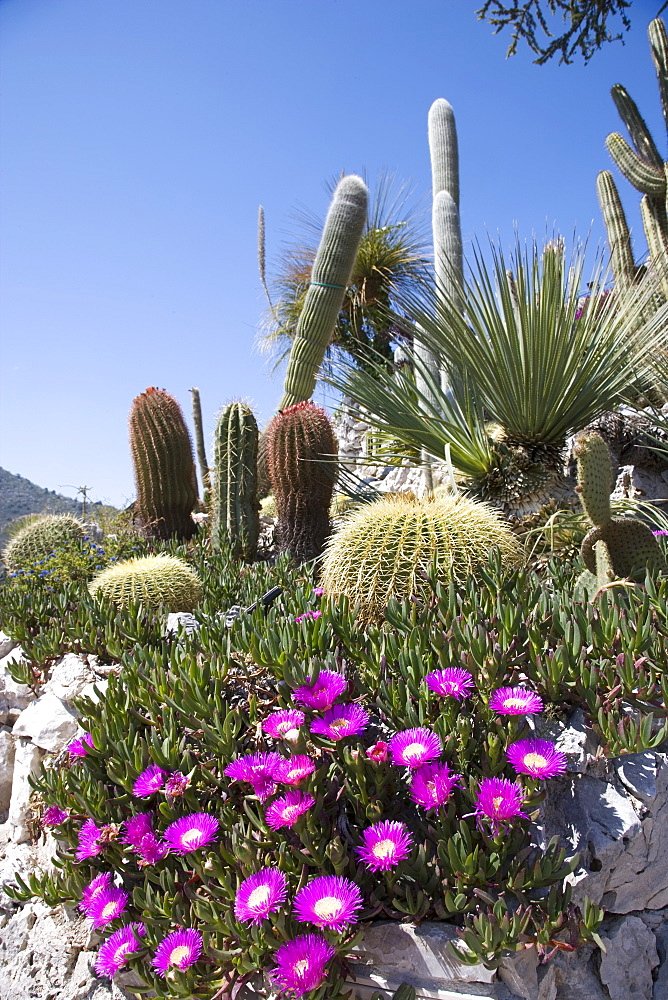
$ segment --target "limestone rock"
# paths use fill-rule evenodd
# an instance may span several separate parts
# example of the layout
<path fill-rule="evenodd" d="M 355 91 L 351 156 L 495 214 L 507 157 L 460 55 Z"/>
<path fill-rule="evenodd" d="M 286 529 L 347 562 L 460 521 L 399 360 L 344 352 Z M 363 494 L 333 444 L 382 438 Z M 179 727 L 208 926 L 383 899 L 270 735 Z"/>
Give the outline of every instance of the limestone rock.
<path fill-rule="evenodd" d="M 626 755 L 618 759 L 615 766 L 618 777 L 631 794 L 649 808 L 657 797 L 657 775 L 662 761 L 658 754 L 651 752 L 642 753 Z"/>
<path fill-rule="evenodd" d="M 20 646 L 16 646 L 5 656 L 0 661 L 0 711 L 23 710 L 36 696 L 30 687 L 16 682 L 11 675 L 8 668 L 10 663 L 21 661 L 24 657 Z"/>
<path fill-rule="evenodd" d="M 58 752 L 76 735 L 78 728 L 76 717 L 63 703 L 58 697 L 48 692 L 43 694 L 22 712 L 16 722 L 13 731 L 13 736 L 29 737 L 35 745 L 47 751 Z"/>
<path fill-rule="evenodd" d="M 538 995 L 538 958 L 535 946 L 514 953 L 503 959 L 499 968 L 499 977 L 516 995 L 524 1000 L 534 1000 Z"/>
<path fill-rule="evenodd" d="M 83 689 L 95 679 L 94 671 L 88 663 L 86 657 L 73 653 L 67 653 L 51 668 L 49 680 L 43 690 L 66 702 L 70 702 L 75 698 L 80 695 Z"/>
<path fill-rule="evenodd" d="M 8 810 L 10 801 L 13 777 L 14 763 L 14 743 L 9 728 L 2 728 L 0 731 L 0 815 L 4 817 Z"/>
<path fill-rule="evenodd" d="M 596 750 L 596 742 L 592 728 L 588 726 L 582 709 L 578 709 L 569 717 L 567 725 L 557 722 L 545 722 L 539 717 L 536 727 L 537 735 L 544 739 L 553 741 L 557 750 L 567 755 L 567 770 L 571 773 L 584 773 L 587 769 L 590 760 Z"/>
<path fill-rule="evenodd" d="M 7 656 L 18 644 L 18 643 L 3 631 L 0 629 L 0 660 Z"/>
<path fill-rule="evenodd" d="M 29 834 L 27 825 L 30 797 L 32 793 L 28 778 L 38 770 L 44 751 L 28 740 L 19 738 L 15 744 L 15 755 L 11 795 L 5 833 L 10 840 L 19 844 L 29 840 Z"/>
<path fill-rule="evenodd" d="M 638 916 L 626 916 L 614 929 L 609 936 L 601 935 L 606 947 L 601 959 L 600 976 L 610 995 L 611 1000 L 652 1000 L 653 988 L 652 970 L 659 964 L 655 937 Z"/>

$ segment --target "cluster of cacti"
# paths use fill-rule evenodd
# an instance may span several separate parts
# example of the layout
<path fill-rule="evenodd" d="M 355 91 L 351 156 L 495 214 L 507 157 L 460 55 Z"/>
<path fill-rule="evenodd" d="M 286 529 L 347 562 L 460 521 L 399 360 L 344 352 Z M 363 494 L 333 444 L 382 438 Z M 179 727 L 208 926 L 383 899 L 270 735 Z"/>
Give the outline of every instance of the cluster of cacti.
<path fill-rule="evenodd" d="M 62 514 L 60 515 L 45 515 L 30 521 L 9 541 L 3 552 L 3 561 L 8 571 L 15 572 L 45 560 L 53 553 L 73 545 L 82 544 L 85 528 L 81 521 L 70 515 Z"/>
<path fill-rule="evenodd" d="M 323 561 L 322 584 L 329 597 L 345 596 L 356 609 L 360 622 L 378 622 L 382 620 L 389 600 L 415 597 L 423 601 L 430 592 L 428 577 L 434 566 L 441 580 L 461 582 L 472 575 L 486 563 L 492 549 L 499 548 L 506 566 L 520 565 L 522 553 L 518 542 L 500 516 L 487 504 L 462 497 L 428 497 L 422 500 L 409 493 L 390 495 L 360 507 L 349 514 L 328 544 Z"/>
<path fill-rule="evenodd" d="M 256 554 L 260 527 L 257 480 L 258 432 L 256 420 L 250 408 L 245 403 L 235 402 L 228 405 L 221 414 L 217 423 L 214 442 L 215 464 L 215 473 L 211 491 L 211 534 L 214 549 L 220 549 L 223 544 L 229 545 L 234 555 L 250 562 Z"/>
<path fill-rule="evenodd" d="M 155 556 L 147 556 L 126 560 L 107 567 L 91 581 L 89 588 L 90 594 L 101 596 L 118 607 L 127 607 L 131 602 L 140 603 L 147 609 L 162 609 L 170 612 L 191 611 L 199 601 L 202 591 L 201 581 L 193 568 L 177 557 L 162 554 Z"/>
<path fill-rule="evenodd" d="M 579 587 L 594 592 L 615 578 L 626 578 L 643 581 L 647 570 L 665 569 L 665 561 L 660 547 L 650 527 L 640 520 L 612 515 L 610 497 L 614 487 L 613 469 L 608 446 L 598 433 L 584 434 L 576 441 L 575 453 L 577 460 L 578 491 L 583 507 L 593 526 L 586 535 L 581 546 L 581 553 L 586 569 L 579 581 Z"/>
<path fill-rule="evenodd" d="M 284 410 L 297 403 L 311 398 L 319 369 L 329 345 L 351 275 L 367 215 L 368 191 L 362 179 L 354 174 L 342 178 L 335 189 L 312 270 L 310 284 L 300 316 L 289 359 L 280 409 Z"/>
<path fill-rule="evenodd" d="M 278 548 L 300 562 L 318 557 L 330 530 L 330 506 L 338 473 L 338 443 L 327 414 L 323 409 L 308 401 L 302 401 L 280 412 L 273 418 L 266 431 L 267 467 L 277 511 Z"/>
<path fill-rule="evenodd" d="M 136 511 L 143 529 L 148 536 L 161 539 L 173 537 L 188 539 L 194 534 L 196 527 L 191 517 L 198 501 L 197 481 L 190 436 L 178 402 L 162 389 L 151 387 L 134 399 L 130 417 L 130 444 L 134 468 L 137 494 Z"/>
<path fill-rule="evenodd" d="M 667 164 L 659 152 L 651 134 L 635 103 L 623 86 L 617 84 L 611 89 L 612 97 L 629 134 L 632 146 L 617 132 L 607 136 L 606 146 L 613 160 L 626 179 L 641 193 L 641 214 L 648 245 L 653 280 L 658 280 L 664 301 L 668 296 L 668 267 Z M 631 246 L 630 232 L 613 177 L 607 170 L 598 175 L 597 188 L 611 249 L 613 272 L 619 289 L 628 289 L 642 276 L 642 270 L 635 262 Z M 668 37 L 663 21 L 657 18 L 650 23 L 648 31 L 652 56 L 656 70 L 664 118 L 668 121 Z"/>

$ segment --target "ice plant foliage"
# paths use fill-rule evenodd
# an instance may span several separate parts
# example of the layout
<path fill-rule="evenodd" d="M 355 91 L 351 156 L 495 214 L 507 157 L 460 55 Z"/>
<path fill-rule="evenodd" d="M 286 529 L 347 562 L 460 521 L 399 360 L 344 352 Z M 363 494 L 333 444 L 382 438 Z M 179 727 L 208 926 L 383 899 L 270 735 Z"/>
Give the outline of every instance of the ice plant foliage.
<path fill-rule="evenodd" d="M 398 821 L 381 821 L 364 830 L 362 836 L 362 845 L 356 849 L 357 854 L 371 871 L 385 871 L 394 868 L 402 861 L 409 856 L 413 844 L 413 840 L 405 823 Z"/>
<path fill-rule="evenodd" d="M 314 720 L 311 725 L 311 733 L 320 735 L 336 742 L 345 738 L 362 734 L 369 723 L 369 715 L 367 711 L 357 704 L 344 704 L 332 708 L 326 711 L 321 718 Z"/>
<path fill-rule="evenodd" d="M 265 734 L 276 739 L 290 739 L 296 737 L 300 728 L 306 719 L 304 713 L 299 710 L 288 710 L 277 711 L 262 722 L 262 729 Z"/>
<path fill-rule="evenodd" d="M 283 759 L 277 764 L 273 770 L 273 775 L 275 779 L 279 784 L 298 785 L 313 773 L 316 767 L 315 762 L 310 756 L 302 754 L 299 754 Z"/>
<path fill-rule="evenodd" d="M 288 791 L 284 796 L 277 797 L 266 809 L 265 818 L 267 825 L 274 830 L 284 827 L 293 827 L 301 816 L 315 804 L 315 798 L 296 789 Z"/>
<path fill-rule="evenodd" d="M 473 676 L 463 668 L 450 667 L 426 674 L 425 681 L 428 688 L 436 694 L 445 697 L 451 697 L 457 700 L 462 700 L 470 694 L 474 687 Z"/>
<path fill-rule="evenodd" d="M 164 838 L 172 851 L 179 854 L 186 854 L 207 846 L 215 840 L 218 834 L 219 823 L 216 818 L 206 813 L 195 813 L 181 818 L 168 825 L 164 832 Z"/>
<path fill-rule="evenodd" d="M 335 671 L 321 670 L 317 679 L 296 688 L 293 693 L 294 698 L 298 703 L 316 711 L 325 711 L 331 708 L 337 700 L 347 689 L 347 681 L 343 675 Z"/>
<path fill-rule="evenodd" d="M 410 788 L 410 796 L 413 802 L 427 810 L 436 809 L 447 803 L 455 787 L 459 784 L 461 776 L 457 774 L 452 774 L 447 764 L 435 762 L 423 765 L 413 772 Z"/>
<path fill-rule="evenodd" d="M 122 916 L 127 907 L 128 893 L 116 886 L 102 887 L 101 890 L 93 895 L 87 906 L 86 914 L 95 928 L 99 929 Z"/>
<path fill-rule="evenodd" d="M 543 712 L 543 702 L 539 695 L 523 686 L 517 687 L 502 687 L 493 692 L 489 701 L 489 707 L 498 714 L 513 715 L 523 715 Z"/>
<path fill-rule="evenodd" d="M 126 965 L 131 955 L 139 951 L 142 947 L 141 937 L 146 933 L 144 925 L 136 923 L 121 928 L 113 933 L 100 947 L 95 965 L 95 971 L 100 976 L 112 977 Z"/>
<path fill-rule="evenodd" d="M 479 792 L 476 801 L 475 815 L 481 820 L 488 820 L 492 830 L 495 836 L 503 825 L 519 817 L 526 817 L 522 810 L 524 796 L 522 788 L 518 784 L 502 778 L 487 778 L 480 782 Z"/>
<path fill-rule="evenodd" d="M 133 785 L 133 795 L 140 798 L 149 797 L 159 791 L 163 787 L 168 776 L 168 773 L 157 765 L 153 764 L 139 774 Z"/>
<path fill-rule="evenodd" d="M 567 757 L 563 752 L 556 750 L 554 743 L 540 739 L 528 739 L 515 742 L 507 748 L 506 755 L 510 763 L 516 772 L 520 774 L 526 774 L 539 779 L 546 779 L 565 773 L 567 765 Z"/>
<path fill-rule="evenodd" d="M 272 913 L 278 910 L 284 902 L 287 896 L 287 877 L 275 867 L 266 867 L 245 879 L 240 885 L 235 898 L 234 910 L 236 919 L 242 922 L 260 923 Z"/>
<path fill-rule="evenodd" d="M 203 944 L 202 935 L 196 930 L 191 928 L 172 932 L 164 938 L 158 946 L 153 959 L 153 966 L 160 976 L 165 977 L 171 968 L 184 971 L 197 962 L 202 953 Z"/>
<path fill-rule="evenodd" d="M 442 751 L 441 741 L 437 734 L 424 727 L 407 729 L 395 734 L 389 742 L 389 747 L 392 763 L 398 766 L 404 766 L 414 769 L 438 758 Z"/>
<path fill-rule="evenodd" d="M 314 878 L 296 894 L 294 901 L 294 916 L 300 922 L 313 924 L 317 927 L 337 932 L 358 921 L 358 912 L 363 906 L 362 894 L 358 885 L 349 879 L 335 876 L 323 876 Z"/>
<path fill-rule="evenodd" d="M 335 955 L 335 948 L 319 935 L 305 934 L 287 942 L 277 949 L 274 958 L 276 963 L 271 975 L 272 980 L 283 991 L 296 998 L 300 998 L 319 987 L 325 981 L 327 965 Z"/>

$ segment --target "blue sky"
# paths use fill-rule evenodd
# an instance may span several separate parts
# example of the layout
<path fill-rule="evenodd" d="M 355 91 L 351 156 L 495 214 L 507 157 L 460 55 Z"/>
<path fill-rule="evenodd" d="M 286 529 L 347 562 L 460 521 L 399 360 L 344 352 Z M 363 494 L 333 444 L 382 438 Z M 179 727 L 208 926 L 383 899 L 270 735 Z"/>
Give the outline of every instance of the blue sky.
<path fill-rule="evenodd" d="M 624 45 L 607 46 L 587 65 L 534 67 L 526 50 L 506 60 L 507 40 L 476 20 L 473 0 L 96 0 L 3 0 L 0 4 L 0 212 L 0 321 L 2 325 L 0 465 L 41 485 L 74 496 L 71 486 L 88 485 L 93 498 L 124 505 L 134 497 L 132 467 L 126 438 L 131 399 L 149 385 L 162 386 L 178 398 L 190 419 L 190 386 L 200 386 L 208 444 L 217 413 L 230 399 L 249 399 L 261 424 L 270 418 L 281 395 L 281 379 L 255 345 L 266 305 L 257 274 L 257 207 L 266 207 L 268 264 L 299 229 L 294 212 L 303 208 L 324 218 L 328 202 L 327 181 L 340 172 L 365 172 L 371 182 L 385 169 L 410 184 L 429 224 L 430 167 L 426 134 L 428 108 L 436 97 L 446 97 L 455 109 L 460 144 L 461 210 L 465 249 L 489 232 L 510 243 L 515 225 L 523 238 L 555 230 L 604 242 L 595 191 L 596 173 L 609 166 L 604 137 L 621 126 L 608 90 L 615 81 L 625 83 L 663 148 L 660 104 L 645 29 L 661 3 L 639 0 L 631 6 L 633 28 Z M 619 186 L 640 254 L 644 249 L 636 192 L 622 179 Z"/>

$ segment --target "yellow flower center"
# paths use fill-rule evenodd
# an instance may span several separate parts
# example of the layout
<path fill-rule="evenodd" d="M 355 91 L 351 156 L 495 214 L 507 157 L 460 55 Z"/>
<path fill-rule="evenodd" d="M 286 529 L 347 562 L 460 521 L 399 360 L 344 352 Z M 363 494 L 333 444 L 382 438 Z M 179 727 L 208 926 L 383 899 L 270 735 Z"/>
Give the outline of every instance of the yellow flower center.
<path fill-rule="evenodd" d="M 126 953 L 132 950 L 133 946 L 132 942 L 125 942 L 119 946 L 114 953 L 114 963 L 120 963 L 125 960 Z"/>
<path fill-rule="evenodd" d="M 309 968 L 309 959 L 303 959 L 295 963 L 293 970 L 295 975 L 299 976 L 303 976 L 307 972 Z"/>
<path fill-rule="evenodd" d="M 407 745 L 403 752 L 404 759 L 412 760 L 423 755 L 425 748 L 423 744 L 418 742 Z"/>
<path fill-rule="evenodd" d="M 526 707 L 526 703 L 525 699 L 515 696 L 505 698 L 503 703 L 505 708 L 516 708 L 521 709 Z"/>
<path fill-rule="evenodd" d="M 396 850 L 396 843 L 391 839 L 385 839 L 377 842 L 372 848 L 372 852 L 375 857 L 382 859 L 393 856 Z"/>
<path fill-rule="evenodd" d="M 500 808 L 504 801 L 504 796 L 497 796 L 492 799 L 492 805 L 495 812 L 498 812 L 499 808 Z"/>
<path fill-rule="evenodd" d="M 180 965 L 190 954 L 190 948 L 184 944 L 173 949 L 170 954 L 169 963 L 171 965 Z"/>
<path fill-rule="evenodd" d="M 325 920 L 335 918 L 343 910 L 343 904 L 341 900 L 336 897 L 330 896 L 322 898 L 315 903 L 314 910 L 318 917 Z"/>
<path fill-rule="evenodd" d="M 251 893 L 248 899 L 248 904 L 250 908 L 262 907 L 267 903 L 270 897 L 270 888 L 266 885 L 262 885 L 255 888 Z"/>
<path fill-rule="evenodd" d="M 285 806 L 282 811 L 282 817 L 289 821 L 299 818 L 301 811 L 299 806 L 291 805 L 293 806 Z"/>
<path fill-rule="evenodd" d="M 535 769 L 546 767 L 548 763 L 547 759 L 543 755 L 534 752 L 526 754 L 523 760 L 526 767 Z"/>
<path fill-rule="evenodd" d="M 331 728 L 337 731 L 347 728 L 349 724 L 349 720 L 344 718 L 335 720 L 330 723 L 330 728 Z"/>
<path fill-rule="evenodd" d="M 200 832 L 196 827 L 184 833 L 181 838 L 182 842 L 185 846 L 190 846 L 199 841 L 200 837 Z"/>
<path fill-rule="evenodd" d="M 115 901 L 107 903 L 103 908 L 101 916 L 106 919 L 111 919 L 115 913 L 117 908 L 117 903 Z"/>

